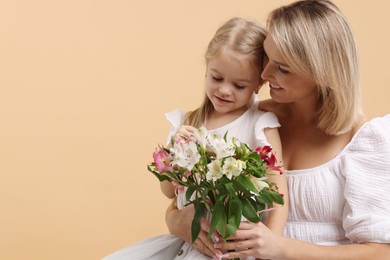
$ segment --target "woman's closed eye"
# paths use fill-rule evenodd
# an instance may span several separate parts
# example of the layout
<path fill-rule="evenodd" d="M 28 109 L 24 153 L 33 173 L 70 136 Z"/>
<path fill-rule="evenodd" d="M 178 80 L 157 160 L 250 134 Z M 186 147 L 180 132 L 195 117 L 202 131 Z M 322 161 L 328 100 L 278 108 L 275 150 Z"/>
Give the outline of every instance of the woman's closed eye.
<path fill-rule="evenodd" d="M 287 74 L 290 72 L 288 70 L 279 65 L 278 68 L 279 71 L 283 74 Z"/>

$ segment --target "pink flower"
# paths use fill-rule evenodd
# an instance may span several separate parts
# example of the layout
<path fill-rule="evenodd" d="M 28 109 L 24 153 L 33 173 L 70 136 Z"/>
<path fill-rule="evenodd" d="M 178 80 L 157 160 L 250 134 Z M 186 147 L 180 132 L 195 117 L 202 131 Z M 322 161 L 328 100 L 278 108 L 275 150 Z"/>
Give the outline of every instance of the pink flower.
<path fill-rule="evenodd" d="M 256 148 L 256 151 L 259 155 L 261 159 L 265 161 L 268 167 L 271 171 L 276 171 L 280 173 L 281 174 L 283 174 L 283 172 L 280 166 L 276 165 L 277 161 L 274 153 L 272 153 L 272 148 L 269 146 L 263 146 L 265 147 L 260 147 Z"/>
<path fill-rule="evenodd" d="M 153 154 L 154 162 L 159 172 L 164 172 L 172 170 L 170 163 L 169 153 L 166 150 L 162 149 L 158 150 L 156 149 Z"/>

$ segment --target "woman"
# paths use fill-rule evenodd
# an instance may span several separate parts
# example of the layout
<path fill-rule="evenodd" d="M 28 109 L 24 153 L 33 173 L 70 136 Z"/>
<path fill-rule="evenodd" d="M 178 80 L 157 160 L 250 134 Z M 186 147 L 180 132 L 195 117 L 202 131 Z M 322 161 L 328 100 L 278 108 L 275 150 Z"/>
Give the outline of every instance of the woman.
<path fill-rule="evenodd" d="M 262 78 L 269 82 L 272 100 L 259 103 L 259 109 L 275 112 L 281 124 L 280 133 L 283 150 L 284 165 L 288 182 L 290 212 L 285 231 L 285 237 L 274 234 L 261 223 L 242 223 L 239 230 L 232 236 L 230 242 L 213 244 L 206 239 L 207 223 L 203 224 L 204 230 L 194 245 L 201 252 L 214 258 L 226 258 L 243 257 L 249 255 L 267 259 L 389 259 L 390 255 L 390 196 L 388 192 L 390 185 L 390 116 L 379 118 L 366 122 L 361 113 L 359 87 L 359 78 L 357 52 L 354 39 L 348 22 L 337 7 L 329 1 L 322 0 L 297 1 L 275 10 L 269 15 L 268 26 L 269 33 L 264 43 L 264 48 L 269 60 L 265 65 Z M 179 211 L 172 206 L 167 211 L 166 217 L 169 230 L 189 242 L 189 228 L 193 213 L 191 208 Z M 235 250 L 237 252 L 220 253 Z"/>

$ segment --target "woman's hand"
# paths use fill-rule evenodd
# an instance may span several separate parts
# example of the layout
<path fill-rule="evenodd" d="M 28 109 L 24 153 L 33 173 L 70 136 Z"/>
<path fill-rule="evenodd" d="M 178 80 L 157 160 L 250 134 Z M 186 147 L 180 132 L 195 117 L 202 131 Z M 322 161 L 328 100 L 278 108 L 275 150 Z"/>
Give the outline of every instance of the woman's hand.
<path fill-rule="evenodd" d="M 222 251 L 232 251 L 221 256 L 228 259 L 233 258 L 238 258 L 242 257 L 251 256 L 258 258 L 265 259 L 272 259 L 281 257 L 283 246 L 283 237 L 279 236 L 274 233 L 269 229 L 261 222 L 255 223 L 245 222 L 241 222 L 239 228 L 232 236 L 228 238 L 229 241 L 225 243 L 216 243 L 214 246 Z"/>
<path fill-rule="evenodd" d="M 188 243 L 191 244 L 192 239 L 191 236 L 191 226 L 195 211 L 193 205 L 190 205 L 180 210 L 177 209 L 173 202 L 173 204 L 169 206 L 166 212 L 166 222 L 170 233 L 175 235 L 181 238 Z M 207 238 L 208 233 L 210 229 L 209 224 L 205 218 L 202 218 L 201 223 L 201 230 L 196 240 L 192 245 L 193 247 L 203 254 L 213 258 L 218 255 L 223 255 L 219 250 L 214 248 L 213 242 Z"/>

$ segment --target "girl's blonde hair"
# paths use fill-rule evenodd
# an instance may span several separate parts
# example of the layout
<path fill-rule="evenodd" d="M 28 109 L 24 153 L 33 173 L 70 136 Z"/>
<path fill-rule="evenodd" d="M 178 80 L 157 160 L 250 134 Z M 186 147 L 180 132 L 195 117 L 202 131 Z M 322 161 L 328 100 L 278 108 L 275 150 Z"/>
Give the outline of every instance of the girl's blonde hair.
<path fill-rule="evenodd" d="M 223 49 L 228 49 L 239 54 L 247 55 L 254 69 L 258 73 L 259 79 L 262 71 L 262 65 L 264 54 L 263 43 L 266 36 L 266 30 L 260 24 L 255 21 L 236 17 L 231 19 L 222 25 L 216 32 L 213 38 L 208 45 L 205 55 L 206 66 L 210 60 L 218 56 Z M 197 109 L 186 114 L 185 124 L 191 125 L 199 128 L 203 124 L 208 115 L 214 110 L 213 106 L 206 93 L 202 105 Z"/>
<path fill-rule="evenodd" d="M 274 10 L 268 17 L 267 27 L 282 55 L 292 70 L 307 78 L 314 80 L 318 86 L 320 103 L 321 107 L 319 113 L 318 127 L 326 133 L 333 135 L 345 132 L 352 128 L 361 114 L 360 99 L 359 67 L 356 43 L 351 28 L 343 14 L 330 0 L 307 0 L 305 1 L 298 1 Z"/>

